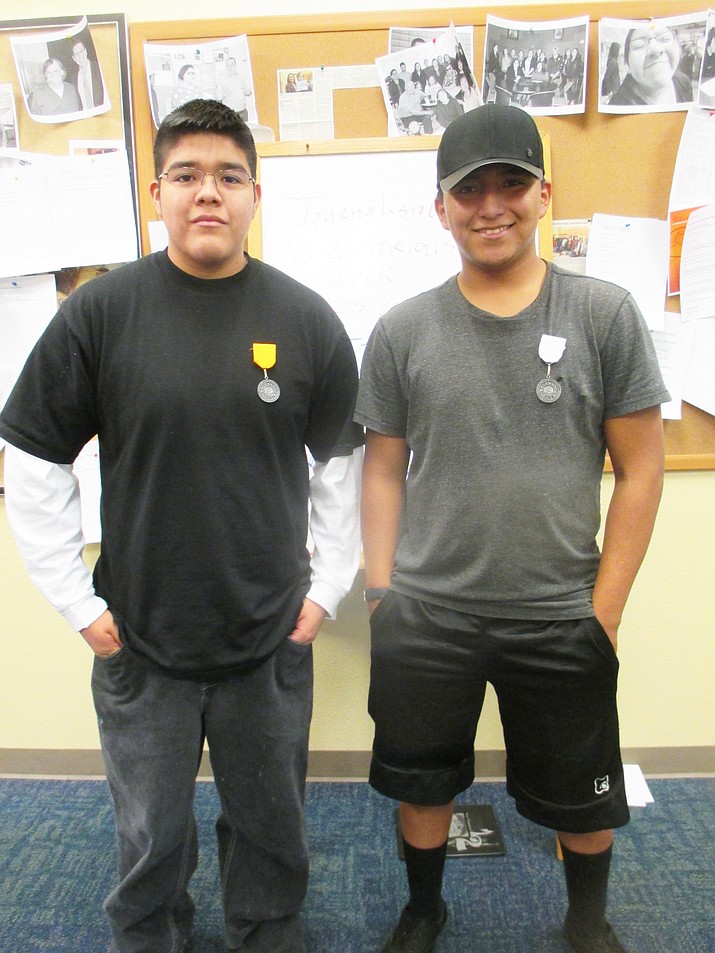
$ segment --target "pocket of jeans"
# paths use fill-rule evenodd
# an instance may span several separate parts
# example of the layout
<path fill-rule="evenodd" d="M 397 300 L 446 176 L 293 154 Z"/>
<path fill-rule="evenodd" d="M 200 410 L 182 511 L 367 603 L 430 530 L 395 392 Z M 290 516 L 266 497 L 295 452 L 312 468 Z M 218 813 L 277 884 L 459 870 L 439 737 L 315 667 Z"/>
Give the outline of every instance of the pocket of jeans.
<path fill-rule="evenodd" d="M 298 690 L 309 681 L 312 685 L 313 671 L 313 643 L 297 643 L 286 636 L 272 659 L 277 684 L 284 690 Z"/>
<path fill-rule="evenodd" d="M 107 664 L 112 662 L 117 659 L 121 656 L 125 654 L 126 650 L 126 645 L 121 645 L 115 652 L 110 655 L 106 656 L 100 656 L 95 654 L 95 659 L 101 664 Z"/>
<path fill-rule="evenodd" d="M 305 654 L 308 650 L 312 648 L 313 642 L 302 643 L 294 640 L 287 636 L 284 641 L 294 650 L 300 654 Z"/>

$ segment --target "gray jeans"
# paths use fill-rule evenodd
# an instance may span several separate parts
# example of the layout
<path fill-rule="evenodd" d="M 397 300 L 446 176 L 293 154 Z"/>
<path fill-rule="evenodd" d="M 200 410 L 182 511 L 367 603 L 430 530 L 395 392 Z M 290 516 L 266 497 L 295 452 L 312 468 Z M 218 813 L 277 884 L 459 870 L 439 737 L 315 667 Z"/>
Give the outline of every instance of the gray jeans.
<path fill-rule="evenodd" d="M 270 659 L 251 672 L 210 684 L 169 677 L 139 663 L 127 648 L 108 659 L 94 661 L 92 687 L 106 771 L 114 803 L 118 842 L 119 884 L 104 903 L 113 936 L 113 953 L 178 953 L 186 947 L 195 908 L 187 889 L 199 857 L 193 809 L 194 785 L 205 738 L 208 742 L 221 813 L 216 824 L 227 944 L 228 948 L 293 953 L 303 950 L 298 914 L 307 889 L 308 855 L 303 808 L 313 681 L 312 649 L 286 640 Z"/>

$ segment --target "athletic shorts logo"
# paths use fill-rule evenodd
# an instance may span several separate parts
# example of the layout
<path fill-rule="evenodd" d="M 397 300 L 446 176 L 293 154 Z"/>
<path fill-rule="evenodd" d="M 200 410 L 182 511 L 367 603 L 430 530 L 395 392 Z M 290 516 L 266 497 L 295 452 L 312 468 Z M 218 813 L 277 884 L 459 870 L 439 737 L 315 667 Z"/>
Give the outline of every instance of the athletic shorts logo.
<path fill-rule="evenodd" d="M 609 776 L 608 775 L 602 778 L 595 778 L 594 783 L 595 791 L 596 795 L 604 794 L 610 790 Z"/>

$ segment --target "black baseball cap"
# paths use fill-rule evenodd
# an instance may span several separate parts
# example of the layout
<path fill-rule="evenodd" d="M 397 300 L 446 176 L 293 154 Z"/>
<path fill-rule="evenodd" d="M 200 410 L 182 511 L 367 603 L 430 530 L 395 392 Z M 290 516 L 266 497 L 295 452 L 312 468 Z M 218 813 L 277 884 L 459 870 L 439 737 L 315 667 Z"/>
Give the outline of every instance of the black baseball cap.
<path fill-rule="evenodd" d="M 450 191 L 469 173 L 485 165 L 503 163 L 518 166 L 541 180 L 544 175 L 543 147 L 538 129 L 532 117 L 520 107 L 489 103 L 469 111 L 451 122 L 443 133 L 437 156 L 437 177 L 440 188 L 445 192 Z"/>

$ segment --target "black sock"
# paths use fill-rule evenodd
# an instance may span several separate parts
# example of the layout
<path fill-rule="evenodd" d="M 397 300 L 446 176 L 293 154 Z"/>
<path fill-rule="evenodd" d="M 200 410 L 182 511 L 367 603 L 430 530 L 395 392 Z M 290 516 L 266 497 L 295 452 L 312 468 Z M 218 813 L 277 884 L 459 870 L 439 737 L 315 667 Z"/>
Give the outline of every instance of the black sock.
<path fill-rule="evenodd" d="M 561 844 L 569 905 L 566 919 L 569 926 L 577 932 L 586 935 L 596 935 L 604 931 L 606 927 L 605 914 L 608 882 L 612 850 L 611 846 L 605 851 L 595 854 L 580 854 L 566 848 Z"/>
<path fill-rule="evenodd" d="M 446 857 L 447 842 L 438 847 L 430 849 L 415 848 L 403 839 L 403 845 L 410 895 L 408 907 L 415 915 L 436 921 L 441 917 L 444 906 L 441 893 L 444 864 Z"/>

